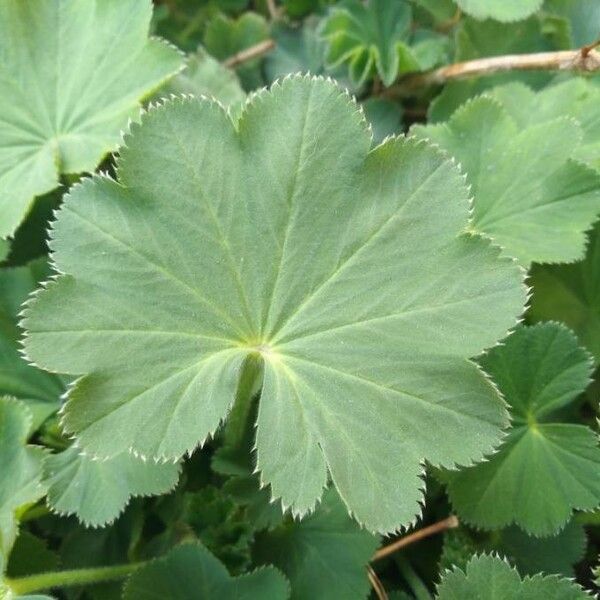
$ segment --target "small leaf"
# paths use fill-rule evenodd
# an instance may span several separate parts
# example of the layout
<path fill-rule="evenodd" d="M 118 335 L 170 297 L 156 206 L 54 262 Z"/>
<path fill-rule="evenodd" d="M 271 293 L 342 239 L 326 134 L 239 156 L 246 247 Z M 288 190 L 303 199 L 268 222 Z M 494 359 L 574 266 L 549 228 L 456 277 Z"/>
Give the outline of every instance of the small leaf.
<path fill-rule="evenodd" d="M 0 54 L 3 58 L 0 67 L 0 183 L 2 190 L 0 197 L 0 238 L 11 235 L 27 213 L 35 197 L 56 188 L 61 174 L 93 170 L 104 155 L 116 147 L 128 119 L 137 117 L 139 100 L 179 68 L 181 61 L 179 53 L 158 39 L 148 39 L 148 26 L 151 14 L 150 0 L 124 0 L 117 2 L 74 0 L 4 0 L 0 5 Z"/>
<path fill-rule="evenodd" d="M 585 235 L 600 211 L 600 174 L 570 159 L 581 144 L 582 130 L 576 121 L 563 117 L 520 129 L 519 125 L 496 100 L 483 96 L 469 102 L 454 113 L 448 123 L 413 127 L 412 132 L 420 138 L 425 138 L 439 145 L 459 161 L 466 174 L 474 195 L 472 227 L 477 231 L 488 235 L 525 266 L 533 262 L 567 262 L 583 257 L 586 239 Z"/>
<path fill-rule="evenodd" d="M 359 86 L 377 73 L 387 87 L 391 85 L 400 74 L 411 71 L 417 71 L 422 67 L 409 46 L 410 31 L 412 14 L 410 4 L 404 0 L 369 0 L 368 4 L 357 0 L 346 0 L 333 8 L 323 24 L 322 33 L 327 42 L 326 62 L 331 68 L 349 62 L 351 80 Z"/>
<path fill-rule="evenodd" d="M 176 485 L 179 475 L 179 465 L 171 463 L 159 464 L 144 461 L 127 453 L 123 453 L 105 461 L 98 461 L 84 455 L 74 446 L 64 451 L 45 458 L 43 468 L 43 481 L 48 488 L 47 501 L 50 507 L 55 511 L 62 514 L 74 514 L 87 526 L 103 526 L 115 519 L 123 509 L 132 496 L 145 496 L 165 494 Z"/>
<path fill-rule="evenodd" d="M 45 490 L 41 482 L 41 466 L 44 452 L 41 448 L 26 445 L 27 438 L 31 425 L 31 416 L 26 406 L 16 399 L 4 396 L 0 398 L 0 574 L 6 564 L 8 555 L 17 535 L 17 524 L 16 512 L 20 507 L 34 502 L 43 496 Z"/>
<path fill-rule="evenodd" d="M 573 402 L 588 384 L 591 373 L 591 357 L 578 345 L 574 335 L 562 325 L 547 323 L 517 330 L 502 346 L 494 347 L 480 362 L 497 384 L 510 406 L 513 425 L 503 446 L 488 461 L 451 475 L 448 490 L 451 501 L 463 520 L 484 528 L 498 528 L 514 522 L 527 532 L 540 536 L 553 534 L 567 523 L 573 509 L 591 510 L 600 504 L 600 482 L 596 474 L 600 466 L 600 451 L 595 433 L 586 426 L 566 423 L 559 417 L 559 411 Z"/>
<path fill-rule="evenodd" d="M 596 364 L 600 363 L 600 223 L 597 223 L 591 233 L 586 255 L 584 260 L 572 264 L 533 266 L 531 280 L 534 292 L 529 313 L 532 320 L 559 320 L 573 328 L 580 341 L 594 356 Z"/>
<path fill-rule="evenodd" d="M 437 600 L 591 600 L 592 596 L 588 595 L 581 587 L 569 580 L 554 576 L 537 575 L 522 579 L 517 572 L 507 563 L 500 558 L 486 555 L 481 555 L 473 558 L 468 564 L 465 570 L 456 569 L 445 574 L 437 589 Z"/>
<path fill-rule="evenodd" d="M 543 0 L 455 0 L 459 7 L 466 13 L 479 20 L 492 19 L 503 22 L 512 22 L 522 20 L 530 16 L 542 7 Z"/>
<path fill-rule="evenodd" d="M 142 567 L 132 574 L 124 586 L 123 600 L 152 600 L 158 597 L 173 600 L 189 600 L 193 598 L 221 598 L 231 600 L 285 600 L 289 595 L 289 585 L 281 573 L 273 567 L 266 567 L 238 577 L 232 578 L 223 565 L 198 542 L 182 544 L 171 551 L 167 556 Z"/>
<path fill-rule="evenodd" d="M 298 600 L 309 598 L 313 600 L 328 600 L 333 589 L 337 600 L 366 598 L 370 588 L 366 568 L 379 544 L 378 538 L 361 529 L 347 515 L 343 505 L 333 490 L 327 490 L 322 502 L 313 514 L 300 521 L 289 522 L 276 529 L 259 535 L 254 552 L 259 562 L 273 564 L 281 569 L 291 582 L 291 600 Z"/>
<path fill-rule="evenodd" d="M 521 270 L 486 241 L 463 233 L 469 212 L 468 194 L 458 169 L 427 144 L 404 138 L 392 139 L 368 153 L 372 139 L 357 107 L 332 81 L 297 76 L 253 97 L 238 122 L 238 130 L 216 103 L 181 98 L 149 111 L 119 154 L 119 183 L 97 176 L 75 187 L 61 208 L 52 235 L 53 260 L 62 275 L 33 299 L 24 322 L 30 334 L 25 342 L 30 359 L 50 370 L 86 375 L 70 390 L 63 424 L 90 454 L 107 457 L 130 449 L 148 457 L 179 458 L 212 435 L 231 408 L 248 361 L 258 359 L 264 372 L 255 439 L 262 483 L 271 485 L 272 494 L 299 516 L 313 508 L 330 476 L 352 514 L 375 531 L 389 531 L 412 520 L 420 509 L 422 461 L 448 466 L 474 462 L 496 447 L 507 413 L 493 388 L 470 359 L 513 327 L 525 300 Z"/>

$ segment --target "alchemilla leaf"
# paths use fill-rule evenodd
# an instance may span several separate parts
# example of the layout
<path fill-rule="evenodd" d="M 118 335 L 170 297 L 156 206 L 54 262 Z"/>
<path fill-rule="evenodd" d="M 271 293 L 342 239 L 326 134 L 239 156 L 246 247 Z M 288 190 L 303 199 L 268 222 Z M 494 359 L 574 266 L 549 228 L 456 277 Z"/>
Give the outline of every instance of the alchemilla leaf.
<path fill-rule="evenodd" d="M 146 496 L 166 493 L 176 485 L 179 475 L 179 465 L 172 463 L 157 464 L 152 461 L 144 461 L 126 452 L 104 461 L 94 460 L 84 455 L 75 447 L 70 447 L 65 451 L 45 457 L 43 468 L 43 480 L 48 489 L 47 494 L 47 503 L 55 511 L 62 514 L 75 514 L 86 526 L 103 526 L 113 521 L 125 507 L 131 496 Z"/>
<path fill-rule="evenodd" d="M 0 4 L 0 162 L 0 237 L 11 235 L 29 210 L 34 197 L 58 186 L 60 174 L 93 170 L 106 153 L 114 149 L 120 140 L 120 133 L 129 120 L 139 113 L 139 100 L 180 68 L 181 60 L 179 52 L 158 39 L 147 39 L 152 6 L 149 0 L 3 0 Z"/>
<path fill-rule="evenodd" d="M 498 528 L 513 522 L 533 535 L 552 535 L 565 525 L 574 509 L 592 510 L 600 504 L 600 481 L 597 476 L 600 465 L 600 452 L 596 433 L 586 425 L 567 423 L 559 412 L 573 402 L 589 383 L 592 369 L 591 356 L 578 345 L 574 334 L 565 327 L 553 322 L 517 330 L 502 346 L 494 347 L 480 362 L 497 384 L 510 406 L 513 425 L 501 449 L 487 461 L 451 476 L 448 490 L 452 502 L 462 519 L 481 527 Z"/>
<path fill-rule="evenodd" d="M 532 577 L 521 578 L 518 572 L 502 559 L 494 556 L 482 555 L 474 557 L 467 565 L 465 570 L 455 569 L 445 574 L 437 589 L 437 600 L 591 600 L 592 596 L 588 594 L 578 585 L 567 579 L 552 575 L 546 576 L 539 574 Z"/>
<path fill-rule="evenodd" d="M 220 598 L 232 600 L 286 600 L 289 596 L 289 584 L 283 575 L 273 567 L 264 567 L 237 577 L 231 577 L 224 565 L 203 546 L 199 542 L 182 544 L 176 547 L 163 558 L 153 561 L 134 572 L 125 584 L 123 596 L 123 600 L 151 600 L 155 598 L 168 598 L 172 600 L 188 600 L 192 598 Z"/>
<path fill-rule="evenodd" d="M 474 196 L 473 229 L 488 235 L 504 248 L 507 254 L 515 257 L 526 267 L 532 262 L 570 262 L 583 257 L 587 232 L 600 212 L 600 174 L 594 169 L 571 159 L 582 144 L 583 133 L 578 122 L 569 117 L 562 117 L 522 127 L 496 99 L 484 95 L 472 100 L 456 111 L 447 123 L 413 127 L 412 132 L 437 144 L 458 160 L 465 171 Z"/>
<path fill-rule="evenodd" d="M 150 110 L 127 137 L 118 162 L 119 183 L 103 176 L 87 179 L 67 196 L 52 231 L 52 257 L 60 276 L 37 295 L 26 312 L 26 349 L 31 360 L 49 370 L 83 375 L 69 393 L 63 424 L 92 455 L 112 456 L 130 449 L 145 456 L 177 459 L 211 436 L 231 408 L 246 361 L 259 357 L 263 371 L 256 437 L 257 463 L 263 483 L 297 515 L 313 509 L 330 476 L 347 508 L 372 531 L 390 531 L 412 520 L 420 509 L 423 461 L 449 468 L 479 460 L 497 445 L 508 416 L 497 392 L 471 359 L 513 327 L 526 299 L 520 268 L 484 239 L 465 233 L 469 210 L 468 191 L 457 167 L 424 142 L 402 138 L 392 139 L 370 151 L 371 135 L 355 103 L 329 80 L 296 76 L 252 97 L 236 125 L 217 103 L 196 99 L 176 99 Z"/>
<path fill-rule="evenodd" d="M 455 0 L 459 7 L 466 13 L 479 20 L 492 19 L 503 22 L 512 22 L 524 19 L 528 17 L 537 11 L 541 7 L 543 0 Z"/>

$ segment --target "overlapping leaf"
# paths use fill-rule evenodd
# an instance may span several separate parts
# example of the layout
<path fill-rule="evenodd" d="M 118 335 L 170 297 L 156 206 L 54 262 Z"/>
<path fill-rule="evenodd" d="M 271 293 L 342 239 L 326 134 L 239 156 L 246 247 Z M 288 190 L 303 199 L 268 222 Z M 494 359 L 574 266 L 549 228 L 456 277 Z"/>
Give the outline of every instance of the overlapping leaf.
<path fill-rule="evenodd" d="M 366 598 L 370 589 L 366 569 L 378 545 L 378 538 L 361 529 L 348 516 L 341 502 L 333 490 L 328 490 L 316 512 L 300 522 L 287 523 L 274 530 L 261 534 L 255 546 L 255 553 L 260 563 L 271 563 L 280 568 L 291 582 L 291 600 L 309 598 L 316 600 L 331 598 L 331 590 L 335 590 L 335 597 L 340 600 Z"/>
<path fill-rule="evenodd" d="M 41 482 L 41 466 L 44 452 L 41 448 L 27 445 L 27 439 L 31 425 L 31 416 L 26 406 L 18 400 L 4 396 L 0 398 L 0 575 L 6 565 L 6 560 L 17 534 L 16 510 L 23 506 L 36 501 L 44 494 L 44 488 Z"/>
<path fill-rule="evenodd" d="M 284 576 L 274 567 L 266 567 L 234 578 L 230 576 L 223 564 L 212 555 L 199 543 L 186 543 L 175 548 L 165 557 L 144 566 L 131 575 L 124 588 L 123 600 L 151 600 L 155 598 L 168 598 L 172 600 L 189 600 L 193 598 L 226 598 L 232 600 L 284 600 L 289 597 L 289 585 Z"/>
<path fill-rule="evenodd" d="M 459 7 L 466 13 L 479 20 L 492 19 L 503 22 L 512 22 L 525 19 L 533 14 L 542 6 L 543 0 L 455 0 Z"/>
<path fill-rule="evenodd" d="M 25 316 L 27 354 L 46 369 L 85 375 L 70 392 L 63 423 L 93 455 L 113 456 L 130 448 L 147 456 L 178 458 L 212 434 L 231 407 L 247 359 L 258 356 L 264 368 L 256 441 L 262 481 L 298 515 L 313 508 L 330 475 L 349 510 L 372 530 L 389 531 L 411 520 L 418 511 L 423 460 L 449 467 L 478 460 L 496 445 L 507 416 L 496 392 L 470 359 L 512 327 L 525 302 L 520 269 L 486 241 L 463 233 L 468 215 L 468 193 L 457 168 L 424 142 L 394 138 L 369 153 L 370 136 L 356 105 L 331 82 L 297 76 L 254 97 L 239 120 L 237 129 L 218 105 L 197 99 L 177 100 L 148 112 L 120 152 L 119 183 L 97 176 L 76 187 L 63 204 L 52 234 L 53 259 L 63 275 L 38 295 Z"/>
<path fill-rule="evenodd" d="M 582 141 L 581 127 L 573 119 L 562 117 L 524 127 L 511 117 L 497 100 L 483 96 L 469 102 L 457 111 L 447 123 L 414 127 L 412 131 L 419 137 L 435 142 L 457 159 L 466 173 L 474 195 L 472 226 L 476 231 L 489 235 L 511 255 L 527 266 L 532 262 L 568 262 L 583 257 L 587 232 L 600 212 L 600 173 L 572 160 Z"/>
<path fill-rule="evenodd" d="M 412 12 L 410 4 L 405 0 L 369 0 L 368 4 L 355 0 L 346 0 L 333 8 L 322 27 L 322 34 L 327 41 L 326 62 L 331 68 L 349 62 L 350 76 L 355 84 L 360 85 L 377 73 L 385 85 L 391 85 L 400 74 L 429 68 L 440 60 L 445 50 L 445 39 L 431 32 L 423 36 L 413 36 L 411 29 Z"/>
<path fill-rule="evenodd" d="M 501 527 L 513 522 L 534 535 L 552 535 L 567 522 L 573 509 L 592 509 L 600 504 L 600 481 L 597 475 L 600 464 L 600 451 L 595 433 L 586 426 L 564 422 L 559 411 L 571 403 L 587 386 L 591 373 L 590 356 L 578 346 L 574 335 L 562 325 L 550 323 L 519 329 L 501 346 L 495 347 L 481 361 L 484 368 L 496 382 L 510 406 L 513 424 L 507 439 L 498 452 L 485 462 L 452 475 L 448 489 L 451 500 L 463 520 L 487 528 Z"/>
<path fill-rule="evenodd" d="M 71 447 L 64 451 L 45 458 L 43 468 L 43 479 L 47 489 L 47 501 L 54 511 L 63 514 L 75 514 L 86 526 L 103 526 L 114 520 L 127 504 L 131 496 L 143 496 L 164 494 L 176 485 L 179 474 L 179 465 L 171 463 L 159 464 L 144 461 L 127 453 L 120 454 L 106 461 L 95 461 L 84 455 L 76 447 Z"/>
<path fill-rule="evenodd" d="M 456 569 L 444 575 L 437 589 L 437 600 L 589 600 L 593 597 L 588 595 L 581 587 L 569 580 L 554 576 L 537 575 L 521 579 L 517 571 L 500 558 L 486 555 L 473 557 L 464 571 Z"/>
<path fill-rule="evenodd" d="M 177 51 L 158 40 L 147 38 L 151 7 L 150 0 L 4 0 L 0 5 L 0 164 L 0 237 L 11 235 L 26 214 L 34 197 L 57 187 L 60 174 L 93 170 L 106 152 L 114 149 L 129 118 L 138 115 L 138 100 L 179 68 L 182 59 Z"/>
<path fill-rule="evenodd" d="M 574 330 L 580 341 L 594 356 L 596 364 L 600 363 L 600 223 L 597 223 L 590 235 L 590 240 L 584 260 L 573 264 L 533 266 L 531 280 L 534 292 L 529 313 L 533 320 L 561 320 Z"/>

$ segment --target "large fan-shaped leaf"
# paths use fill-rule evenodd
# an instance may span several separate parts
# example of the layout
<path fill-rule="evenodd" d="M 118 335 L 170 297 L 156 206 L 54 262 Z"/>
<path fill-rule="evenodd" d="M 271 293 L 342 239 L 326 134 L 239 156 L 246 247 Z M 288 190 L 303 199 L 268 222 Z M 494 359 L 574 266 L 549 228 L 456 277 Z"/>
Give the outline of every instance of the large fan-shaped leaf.
<path fill-rule="evenodd" d="M 583 256 L 585 245 L 585 231 L 590 228 L 600 210 L 600 174 L 582 164 L 569 160 L 581 144 L 582 134 L 580 127 L 574 120 L 564 117 L 520 129 L 517 123 L 496 100 L 483 96 L 468 103 L 454 114 L 448 123 L 413 127 L 413 132 L 438 144 L 458 160 L 466 173 L 475 197 L 472 223 L 475 230 L 489 235 L 526 266 L 531 262 L 568 262 Z"/>
<path fill-rule="evenodd" d="M 578 346 L 574 335 L 563 326 L 551 323 L 520 329 L 507 339 L 505 345 L 496 347 L 482 360 L 482 365 L 499 386 L 511 408 L 513 426 L 505 443 L 490 460 L 451 476 L 449 487 L 450 498 L 463 519 L 483 527 L 494 528 L 514 522 L 529 532 L 538 535 L 550 535 L 565 524 L 573 508 L 594 509 L 600 502 L 600 481 L 597 475 L 600 464 L 600 451 L 595 433 L 586 426 L 565 423 L 557 414 L 587 387 L 591 373 L 591 357 Z"/>
<path fill-rule="evenodd" d="M 27 212 L 34 197 L 57 187 L 60 174 L 92 170 L 106 152 L 114 149 L 129 118 L 138 114 L 138 100 L 179 68 L 182 59 L 177 51 L 158 40 L 147 38 L 151 9 L 150 0 L 2 0 L 0 7 L 0 237 L 11 235 Z"/>
<path fill-rule="evenodd" d="M 60 453 L 46 457 L 43 468 L 44 474 L 44 482 L 48 489 L 47 501 L 54 511 L 65 514 L 75 514 L 87 526 L 102 526 L 114 520 L 123 509 L 132 496 L 156 495 L 165 493 L 176 485 L 179 473 L 179 465 L 171 463 L 159 464 L 144 461 L 127 453 L 120 454 L 106 461 L 95 461 L 81 453 L 77 448 L 72 447 Z"/>
<path fill-rule="evenodd" d="M 26 445 L 28 435 L 31 425 L 31 416 L 26 406 L 17 400 L 9 397 L 0 397 L 0 574 L 5 566 L 7 557 L 16 535 L 17 529 L 16 510 L 23 505 L 34 502 L 44 494 L 44 488 L 41 482 L 41 467 L 44 451 L 40 448 Z"/>
<path fill-rule="evenodd" d="M 414 518 L 421 495 L 421 460 L 450 467 L 479 459 L 496 445 L 507 415 L 495 391 L 470 359 L 512 327 L 525 302 L 520 269 L 483 240 L 463 233 L 468 213 L 468 194 L 458 169 L 423 142 L 395 138 L 369 152 L 370 136 L 356 105 L 330 81 L 297 77 L 255 96 L 235 127 L 218 105 L 197 99 L 175 100 L 149 112 L 128 138 L 119 158 L 119 183 L 97 176 L 74 188 L 60 212 L 52 236 L 53 259 L 63 275 L 38 295 L 25 318 L 28 356 L 47 369 L 86 375 L 71 391 L 63 422 L 89 452 L 108 457 L 132 448 L 148 456 L 177 458 L 192 450 L 216 429 L 231 407 L 247 359 L 259 357 L 264 369 L 257 431 L 258 467 L 275 496 L 300 515 L 313 507 L 327 481 L 328 470 L 347 507 L 373 530 L 388 531 Z"/>
<path fill-rule="evenodd" d="M 331 597 L 331 591 L 335 589 L 335 597 L 339 600 L 366 598 L 370 589 L 366 569 L 378 545 L 378 538 L 363 530 L 349 518 L 334 490 L 328 490 L 321 504 L 313 514 L 300 522 L 286 523 L 275 529 L 260 535 L 255 546 L 255 554 L 260 562 L 273 564 L 281 569 L 290 580 L 292 600 L 297 599 L 325 600 Z"/>
<path fill-rule="evenodd" d="M 504 22 L 511 22 L 525 19 L 537 11 L 542 6 L 543 0 L 455 0 L 459 7 L 466 13 L 477 19 L 485 20 L 489 18 Z"/>
<path fill-rule="evenodd" d="M 569 580 L 554 576 L 537 575 L 521 579 L 518 573 L 507 563 L 499 558 L 486 555 L 473 557 L 464 571 L 457 569 L 445 574 L 437 590 L 437 600 L 590 600 L 591 596 L 576 584 Z"/>
<path fill-rule="evenodd" d="M 231 600 L 285 600 L 289 595 L 289 585 L 284 576 L 275 568 L 267 567 L 234 578 L 230 576 L 223 564 L 199 543 L 186 543 L 175 548 L 165 557 L 142 567 L 131 575 L 124 588 L 123 600 L 152 600 L 156 598 L 168 598 L 172 600 L 189 600 L 193 598 L 221 598 Z"/>

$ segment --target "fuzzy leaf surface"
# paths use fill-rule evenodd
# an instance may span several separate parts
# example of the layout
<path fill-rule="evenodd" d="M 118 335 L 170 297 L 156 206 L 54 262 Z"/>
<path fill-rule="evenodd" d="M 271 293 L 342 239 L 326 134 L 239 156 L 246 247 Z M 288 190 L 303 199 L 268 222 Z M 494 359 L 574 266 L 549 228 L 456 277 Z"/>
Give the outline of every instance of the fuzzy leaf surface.
<path fill-rule="evenodd" d="M 325 494 L 322 502 L 313 514 L 303 520 L 285 524 L 272 531 L 266 532 L 259 537 L 255 545 L 255 555 L 261 563 L 271 563 L 280 568 L 291 582 L 291 600 L 305 599 L 325 600 L 331 596 L 331 590 L 335 590 L 335 596 L 340 600 L 351 600 L 368 597 L 370 587 L 367 577 L 366 568 L 379 544 L 378 537 L 365 531 L 349 518 L 336 493 L 330 489 Z"/>
<path fill-rule="evenodd" d="M 284 600 L 289 597 L 289 585 L 284 576 L 275 568 L 267 567 L 236 577 L 231 577 L 223 564 L 199 543 L 185 543 L 173 549 L 167 556 L 140 568 L 131 575 L 124 588 L 123 600 L 152 600 L 156 598 L 168 598 L 172 600 L 188 600 L 192 598 L 226 598 L 232 600 Z"/>
<path fill-rule="evenodd" d="M 540 536 L 553 534 L 567 522 L 574 508 L 588 510 L 600 505 L 600 481 L 597 476 L 600 465 L 600 451 L 595 433 L 586 426 L 564 422 L 559 412 L 573 402 L 589 383 L 592 369 L 591 357 L 578 345 L 574 334 L 562 325 L 547 323 L 517 330 L 503 345 L 493 348 L 480 362 L 497 384 L 509 404 L 512 416 L 512 427 L 501 449 L 487 461 L 452 475 L 448 489 L 451 500 L 463 520 L 487 528 L 501 527 L 513 522 L 528 532 Z"/>
<path fill-rule="evenodd" d="M 468 193 L 457 167 L 423 142 L 395 138 L 369 152 L 372 139 L 357 106 L 330 81 L 297 76 L 253 97 L 235 126 L 219 105 L 197 99 L 175 100 L 150 111 L 133 130 L 119 156 L 119 183 L 99 176 L 75 187 L 61 209 L 52 234 L 52 257 L 62 275 L 34 298 L 23 322 L 29 332 L 25 343 L 29 357 L 45 369 L 84 375 L 70 392 L 63 423 L 92 455 L 113 456 L 130 448 L 142 455 L 175 459 L 192 450 L 215 431 L 232 406 L 247 360 L 260 358 L 264 372 L 255 439 L 262 481 L 297 515 L 313 508 L 330 476 L 350 511 L 373 531 L 390 531 L 414 518 L 422 492 L 422 460 L 448 467 L 479 460 L 497 444 L 507 415 L 497 393 L 470 358 L 491 345 L 514 325 L 526 299 L 520 268 L 483 239 L 463 233 L 468 219 Z"/>
<path fill-rule="evenodd" d="M 497 557 L 486 555 L 481 555 L 473 558 L 467 565 L 465 571 L 457 569 L 445 574 L 437 589 L 437 600 L 589 600 L 593 597 L 588 595 L 581 587 L 569 580 L 556 576 L 544 576 L 540 574 L 532 577 L 521 578 L 516 570 L 503 560 Z"/>
<path fill-rule="evenodd" d="M 147 39 L 152 6 L 149 0 L 4 0 L 0 5 L 0 154 L 0 237 L 11 235 L 29 210 L 34 197 L 58 186 L 60 174 L 93 170 L 106 153 L 114 149 L 120 140 L 120 132 L 139 112 L 138 101 L 180 68 L 181 56 L 176 50 L 157 39 Z"/>
<path fill-rule="evenodd" d="M 75 447 L 71 447 L 64 451 L 45 458 L 43 468 L 43 480 L 47 488 L 47 502 L 54 511 L 63 514 L 74 514 L 87 526 L 103 526 L 112 521 L 118 516 L 132 496 L 143 496 L 165 494 L 176 485 L 179 475 L 179 465 L 172 463 L 157 464 L 151 461 L 143 461 L 128 453 L 122 453 L 105 461 L 98 461 L 84 455 Z"/>
<path fill-rule="evenodd" d="M 590 228 L 600 211 L 600 174 L 594 170 L 570 159 L 582 143 L 582 130 L 574 119 L 563 117 L 521 128 L 497 100 L 482 96 L 459 108 L 447 123 L 413 127 L 412 132 L 439 145 L 461 163 L 474 194 L 473 229 L 488 235 L 504 248 L 507 254 L 515 257 L 526 267 L 532 262 L 568 262 L 583 257 L 586 240 L 585 232 Z"/>

